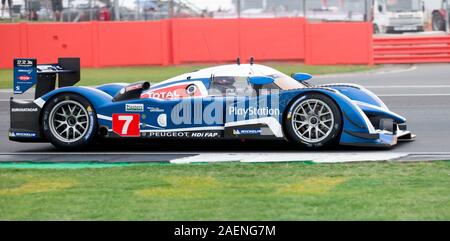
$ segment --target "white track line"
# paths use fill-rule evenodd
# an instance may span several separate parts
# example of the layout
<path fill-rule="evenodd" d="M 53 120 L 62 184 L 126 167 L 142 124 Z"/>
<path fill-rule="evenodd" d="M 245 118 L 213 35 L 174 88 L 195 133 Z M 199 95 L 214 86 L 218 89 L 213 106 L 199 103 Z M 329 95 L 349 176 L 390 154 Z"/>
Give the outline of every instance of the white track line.
<path fill-rule="evenodd" d="M 395 74 L 407 72 L 413 71 L 417 69 L 418 68 L 417 65 L 413 65 L 408 68 L 406 69 L 393 70 L 381 71 L 378 72 L 376 70 L 374 74 L 377 75 L 391 74 Z"/>
<path fill-rule="evenodd" d="M 199 152 L 58 152 L 54 151 L 56 152 L 0 152 L 0 155 L 53 155 L 186 155 L 199 154 Z"/>
<path fill-rule="evenodd" d="M 50 152 L 0 152 L 0 155 L 163 155 L 176 155 L 189 154 L 187 155 L 196 154 L 206 154 L 210 155 L 221 154 L 235 154 L 256 155 L 275 154 L 279 154 L 280 152 L 276 151 L 266 152 L 247 152 L 243 153 L 237 152 L 204 152 L 200 151 L 184 152 L 56 152 L 58 151 Z M 352 152 L 352 154 L 367 154 L 376 155 L 382 153 L 404 154 L 415 155 L 449 155 L 450 157 L 450 152 L 407 152 L 409 153 L 401 152 L 393 152 L 371 151 L 364 151 L 360 152 Z M 315 155 L 319 154 L 324 155 L 349 154 L 343 151 L 338 152 L 334 151 L 330 152 L 315 152 L 306 151 L 302 152 L 282 152 L 282 153 L 296 155 Z"/>
<path fill-rule="evenodd" d="M 338 152 L 332 153 L 255 153 L 251 154 L 237 153 L 225 153 L 203 154 L 193 156 L 180 158 L 170 161 L 171 163 L 182 164 L 202 162 L 206 162 L 210 163 L 217 162 L 274 162 L 286 162 L 307 161 L 311 161 L 317 163 L 339 163 L 356 162 L 379 161 L 383 161 L 400 160 L 407 157 L 416 155 L 417 156 L 436 156 L 432 154 L 419 154 L 396 152 L 354 152 L 350 153 Z M 450 156 L 450 153 L 440 153 L 440 155 L 446 156 Z"/>
<path fill-rule="evenodd" d="M 202 154 L 194 156 L 179 158 L 171 161 L 171 163 L 182 164 L 204 162 L 210 163 L 217 162 L 232 162 L 236 161 L 243 162 L 285 162 L 306 161 L 310 161 L 318 163 L 337 163 L 350 162 L 373 161 L 387 161 L 407 157 L 410 153 L 372 152 L 363 152 L 365 153 L 356 152 L 351 154 L 347 153 L 273 153 L 245 154 L 235 153 L 237 154 Z"/>
<path fill-rule="evenodd" d="M 450 93 L 435 94 L 423 93 L 419 93 L 415 94 L 376 94 L 377 96 L 382 97 L 429 97 L 446 96 L 450 96 Z M 0 99 L 0 102 L 8 102 L 11 100 L 7 99 Z"/>
<path fill-rule="evenodd" d="M 446 96 L 450 96 L 450 93 L 439 93 L 435 94 L 427 93 L 414 93 L 410 94 L 406 93 L 407 94 L 376 94 L 377 96 L 382 97 L 427 97 Z M 0 102 L 8 102 L 11 100 L 9 99 L 0 99 Z M 428 88 L 443 88 L 445 87 L 425 87 Z M 24 100 L 28 101 L 32 99 L 22 99 L 20 100 Z M 383 87 L 370 87 L 373 88 L 379 88 L 381 89 Z M 410 88 L 410 85 L 406 87 L 401 87 L 404 88 Z M 445 88 L 450 88 L 450 86 L 446 87 Z M 390 89 L 385 87 L 384 87 L 386 89 Z M 392 88 L 396 88 L 398 87 L 394 87 Z M 411 87 L 411 88 L 415 88 L 413 87 Z"/>
<path fill-rule="evenodd" d="M 0 99 L 0 102 L 8 102 L 11 100 L 9 99 Z M 14 99 L 16 100 L 29 101 L 33 101 L 33 99 Z"/>
<path fill-rule="evenodd" d="M 317 79 L 335 78 L 338 77 L 346 77 L 361 76 L 376 75 L 395 74 L 413 71 L 419 68 L 415 65 L 413 65 L 409 67 L 405 69 L 403 69 L 383 70 L 383 68 L 378 70 L 377 69 L 373 70 L 356 72 L 350 73 L 341 73 L 331 74 L 315 75 L 312 80 Z"/>
<path fill-rule="evenodd" d="M 377 94 L 378 97 L 429 97 L 446 96 L 450 96 L 450 93 L 444 93 L 442 94 Z"/>
<path fill-rule="evenodd" d="M 414 153 L 369 151 L 367 152 L 354 152 L 350 153 L 344 152 L 330 152 L 314 153 L 308 152 L 286 153 L 278 153 L 274 152 L 264 153 L 256 152 L 242 153 L 189 153 L 185 152 L 167 153 L 148 153 L 129 153 L 123 152 L 115 153 L 107 152 L 109 153 L 95 152 L 91 153 L 67 152 L 48 152 L 42 153 L 38 152 L 20 153 L 4 152 L 0 154 L 0 156 L 15 156 L 19 155 L 23 156 L 38 155 L 47 155 L 51 156 L 64 155 L 78 155 L 83 156 L 96 155 L 100 155 L 104 156 L 109 155 L 119 155 L 138 156 L 146 155 L 146 156 L 159 154 L 166 155 L 190 155 L 187 157 L 175 158 L 169 161 L 170 163 L 179 164 L 200 163 L 199 162 L 207 163 L 230 162 L 264 162 L 268 163 L 283 162 L 295 162 L 310 161 L 316 163 L 348 163 L 353 162 L 392 161 L 397 160 L 402 161 L 402 159 L 416 155 L 417 156 L 444 156 L 450 156 L 450 153 L 440 152 L 433 153 L 431 152 L 418 152 Z"/>
<path fill-rule="evenodd" d="M 374 86 L 364 85 L 365 88 L 382 89 L 390 89 L 390 88 L 394 89 L 401 88 L 405 89 L 416 88 L 450 88 L 450 85 L 411 85 L 390 85 Z M 450 82 L 450 79 L 449 80 Z"/>

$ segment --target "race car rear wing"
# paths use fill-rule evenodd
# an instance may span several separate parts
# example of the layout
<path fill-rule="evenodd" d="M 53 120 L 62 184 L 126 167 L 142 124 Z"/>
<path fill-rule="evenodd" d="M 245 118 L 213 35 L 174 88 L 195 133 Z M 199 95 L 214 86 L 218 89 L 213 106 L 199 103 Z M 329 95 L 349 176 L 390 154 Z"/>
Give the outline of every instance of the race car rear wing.
<path fill-rule="evenodd" d="M 35 98 L 36 99 L 55 89 L 58 81 L 58 88 L 75 85 L 80 79 L 80 58 L 58 58 L 58 63 L 37 65 L 36 59 L 14 59 L 14 94 L 21 94 L 25 92 L 33 86 L 36 85 Z"/>

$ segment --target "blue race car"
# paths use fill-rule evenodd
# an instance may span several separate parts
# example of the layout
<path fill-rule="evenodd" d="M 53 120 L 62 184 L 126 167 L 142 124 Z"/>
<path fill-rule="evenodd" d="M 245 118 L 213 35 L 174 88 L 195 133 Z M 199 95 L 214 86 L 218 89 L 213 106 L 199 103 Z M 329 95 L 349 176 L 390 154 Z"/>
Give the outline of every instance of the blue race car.
<path fill-rule="evenodd" d="M 154 85 L 144 81 L 131 84 L 120 83 L 108 84 L 97 87 L 74 86 L 80 79 L 80 63 L 78 58 L 60 58 L 57 64 L 36 65 L 36 59 L 16 59 L 14 71 L 14 92 L 19 95 L 36 84 L 34 101 L 10 99 L 11 125 L 9 132 L 9 140 L 23 142 L 49 142 L 59 148 L 74 149 L 107 139 L 123 138 L 216 139 L 284 139 L 308 148 L 317 148 L 334 144 L 358 146 L 370 146 L 387 147 L 395 145 L 399 140 L 413 140 L 415 136 L 407 130 L 404 117 L 390 111 L 378 97 L 363 87 L 352 84 L 332 84 L 316 86 L 306 82 L 312 76 L 305 73 L 298 73 L 288 76 L 270 67 L 254 64 L 252 58 L 249 64 L 233 64 L 207 68 L 177 76 Z"/>

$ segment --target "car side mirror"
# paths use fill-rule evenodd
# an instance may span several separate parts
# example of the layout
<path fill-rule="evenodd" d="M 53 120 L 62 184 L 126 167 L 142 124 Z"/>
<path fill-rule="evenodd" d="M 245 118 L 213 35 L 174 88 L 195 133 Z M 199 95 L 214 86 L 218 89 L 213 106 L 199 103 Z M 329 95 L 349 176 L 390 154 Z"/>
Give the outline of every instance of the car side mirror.
<path fill-rule="evenodd" d="M 253 77 L 249 77 L 248 81 L 253 85 L 265 85 L 270 84 L 274 82 L 274 79 L 269 77 L 263 76 L 257 76 Z"/>
<path fill-rule="evenodd" d="M 300 82 L 303 82 L 308 80 L 312 78 L 312 75 L 311 75 L 307 73 L 295 73 L 291 75 L 292 78 Z"/>

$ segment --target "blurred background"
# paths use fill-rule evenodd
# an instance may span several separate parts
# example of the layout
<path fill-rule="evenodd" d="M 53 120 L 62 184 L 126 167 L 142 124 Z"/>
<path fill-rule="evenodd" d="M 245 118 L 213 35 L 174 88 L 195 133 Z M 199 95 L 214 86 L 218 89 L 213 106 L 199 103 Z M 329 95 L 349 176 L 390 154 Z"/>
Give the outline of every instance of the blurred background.
<path fill-rule="evenodd" d="M 267 18 L 294 17 L 305 17 L 310 21 L 372 21 L 374 25 L 374 32 L 382 34 L 387 33 L 421 32 L 428 31 L 448 31 L 448 24 L 450 14 L 448 0 L 314 0 L 2 0 L 0 20 L 4 22 L 33 21 L 57 21 L 70 22 L 93 21 L 147 21 L 171 18 Z"/>

